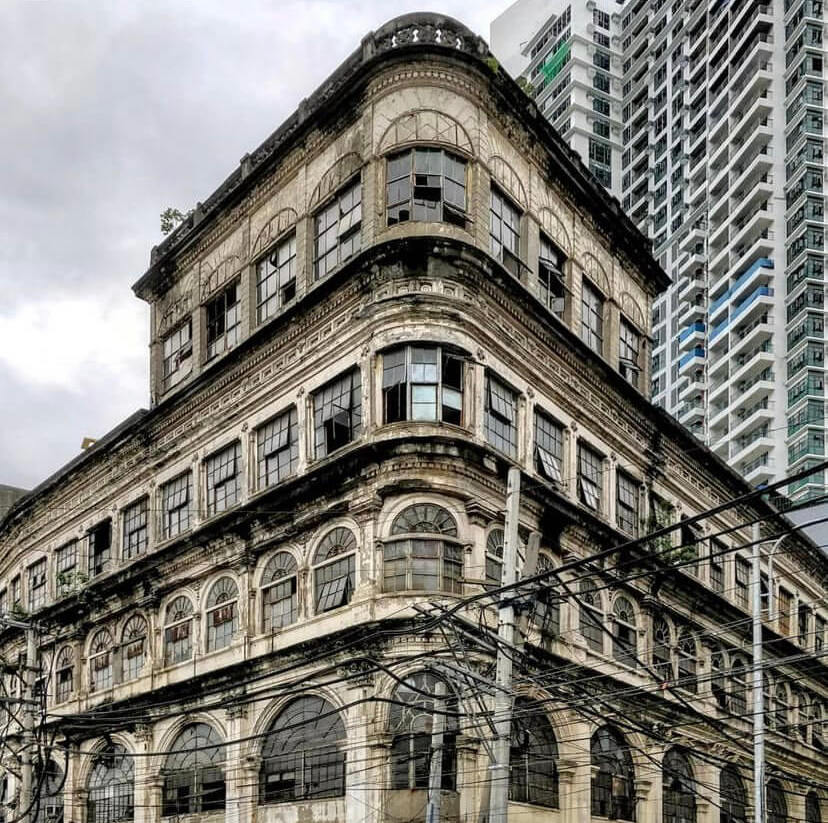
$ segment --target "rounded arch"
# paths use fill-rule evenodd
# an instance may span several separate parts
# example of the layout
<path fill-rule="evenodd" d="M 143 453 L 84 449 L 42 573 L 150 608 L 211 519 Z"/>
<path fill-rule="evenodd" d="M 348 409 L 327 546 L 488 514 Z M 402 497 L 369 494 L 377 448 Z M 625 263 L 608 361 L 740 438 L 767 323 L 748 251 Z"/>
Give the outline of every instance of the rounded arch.
<path fill-rule="evenodd" d="M 697 789 L 690 760 L 686 753 L 680 749 L 673 747 L 666 752 L 662 764 L 662 817 L 663 823 L 696 823 L 696 797 Z"/>
<path fill-rule="evenodd" d="M 462 504 L 454 496 L 451 490 L 447 489 L 445 494 L 429 494 L 405 495 L 395 499 L 393 503 L 384 508 L 379 520 L 379 530 L 382 537 L 392 536 L 392 527 L 402 513 L 413 506 L 435 506 L 448 512 L 455 523 L 459 534 L 468 534 L 468 521 Z"/>
<path fill-rule="evenodd" d="M 635 771 L 628 743 L 617 729 L 612 726 L 606 725 L 598 728 L 592 736 L 590 749 L 592 770 L 591 793 L 592 815 L 635 822 Z"/>
<path fill-rule="evenodd" d="M 193 652 L 193 619 L 195 612 L 193 604 L 194 600 L 186 594 L 178 593 L 169 599 L 163 610 L 164 652 L 164 661 L 166 665 L 171 665 L 191 659 Z"/>
<path fill-rule="evenodd" d="M 789 732 L 788 727 L 790 723 L 790 697 L 787 684 L 782 680 L 778 681 L 774 690 L 774 708 L 775 724 L 778 730 L 783 733 Z"/>
<path fill-rule="evenodd" d="M 579 630 L 590 649 L 602 653 L 604 648 L 604 632 L 607 609 L 605 592 L 598 588 L 595 581 L 585 577 L 579 582 L 578 595 Z"/>
<path fill-rule="evenodd" d="M 805 800 L 805 823 L 821 823 L 822 818 L 819 797 L 816 791 L 812 790 L 807 793 Z"/>
<path fill-rule="evenodd" d="M 729 704 L 730 710 L 735 714 L 744 716 L 747 710 L 748 672 L 748 667 L 744 658 L 739 655 L 734 655 L 731 660 L 730 669 L 730 685 Z"/>
<path fill-rule="evenodd" d="M 132 820 L 134 812 L 134 759 L 124 745 L 113 742 L 100 749 L 93 758 L 87 784 L 87 823 L 107 823 L 111 821 Z"/>
<path fill-rule="evenodd" d="M 55 703 L 62 703 L 69 699 L 73 693 L 75 688 L 75 655 L 73 647 L 69 645 L 65 645 L 59 649 L 55 659 L 54 673 L 55 681 Z"/>
<path fill-rule="evenodd" d="M 164 778 L 162 816 L 205 813 L 224 809 L 226 792 L 224 771 L 225 753 L 224 740 L 212 724 L 204 722 L 190 722 L 181 728 L 171 744 L 164 760 L 163 772 Z"/>
<path fill-rule="evenodd" d="M 291 624 L 297 620 L 299 603 L 298 566 L 296 558 L 290 551 L 280 550 L 271 556 L 264 565 L 260 577 L 259 586 L 261 590 L 262 632 L 270 632 Z"/>
<path fill-rule="evenodd" d="M 720 806 L 720 823 L 746 823 L 746 818 L 747 797 L 743 781 L 736 768 L 729 764 L 721 770 L 719 784 Z"/>
<path fill-rule="evenodd" d="M 493 182 L 504 190 L 525 213 L 528 209 L 528 200 L 524 186 L 517 172 L 502 156 L 494 155 L 488 161 L 490 175 Z"/>
<path fill-rule="evenodd" d="M 387 592 L 418 590 L 458 593 L 462 591 L 463 548 L 457 538 L 458 532 L 457 522 L 449 511 L 436 503 L 422 502 L 410 504 L 397 514 L 392 521 L 389 538 L 383 544 L 383 589 Z"/>
<path fill-rule="evenodd" d="M 672 623 L 666 614 L 659 612 L 652 616 L 652 665 L 662 683 L 672 680 L 674 676 L 672 654 L 674 636 Z"/>
<path fill-rule="evenodd" d="M 576 260 L 582 271 L 597 288 L 603 293 L 604 297 L 611 297 L 611 285 L 610 278 L 604 267 L 597 257 L 589 252 L 585 252 Z"/>
<path fill-rule="evenodd" d="M 35 764 L 35 785 L 40 784 L 39 802 L 33 823 L 52 823 L 63 820 L 64 800 L 64 780 L 63 769 L 51 758 L 47 761 L 45 774 L 41 782 L 40 768 L 39 764 Z M 5 811 L 3 807 L 4 803 L 0 799 L 0 815 Z"/>
<path fill-rule="evenodd" d="M 229 575 L 224 574 L 211 584 L 208 590 L 205 609 L 206 625 L 206 646 L 208 652 L 224 648 L 231 644 L 239 628 L 239 590 L 235 579 Z"/>
<path fill-rule="evenodd" d="M 633 323 L 642 334 L 646 334 L 647 330 L 647 324 L 645 320 L 644 314 L 639 304 L 629 292 L 625 291 L 620 294 L 619 302 L 621 310 L 626 319 Z"/>
<path fill-rule="evenodd" d="M 345 792 L 346 736 L 345 726 L 339 710 L 322 697 L 314 695 L 301 695 L 284 704 L 271 723 L 262 741 L 259 783 L 259 803 L 264 804 L 342 796 Z"/>
<path fill-rule="evenodd" d="M 358 549 L 357 532 L 348 525 L 337 525 L 324 532 L 312 552 L 314 609 L 317 614 L 335 609 L 349 603 L 356 586 L 356 557 Z"/>
<path fill-rule="evenodd" d="M 360 155 L 354 152 L 349 152 L 336 160 L 324 173 L 313 190 L 309 202 L 309 210 L 314 211 L 327 197 L 335 192 L 362 168 L 363 161 Z"/>
<path fill-rule="evenodd" d="M 121 646 L 122 680 L 127 681 L 137 678 L 140 674 L 148 657 L 149 647 L 149 625 L 147 620 L 141 613 L 134 613 L 125 621 L 121 634 Z"/>
<path fill-rule="evenodd" d="M 251 246 L 250 258 L 255 259 L 265 252 L 274 242 L 295 226 L 298 220 L 298 215 L 295 209 L 291 207 L 285 207 L 278 210 L 259 230 Z"/>
<path fill-rule="evenodd" d="M 676 645 L 678 661 L 678 682 L 681 687 L 693 692 L 697 692 L 698 646 L 695 636 L 688 627 L 684 626 L 679 631 Z"/>
<path fill-rule="evenodd" d="M 767 816 L 768 823 L 787 823 L 788 817 L 788 808 L 784 789 L 778 779 L 772 779 L 767 783 L 766 790 Z"/>
<path fill-rule="evenodd" d="M 433 720 L 438 712 L 442 712 L 445 720 L 443 738 L 441 789 L 453 791 L 456 787 L 456 739 L 458 732 L 458 708 L 457 697 L 448 680 L 432 669 L 421 669 L 408 675 L 393 688 L 386 729 L 392 735 L 391 754 L 391 785 L 393 789 L 422 789 L 428 787 L 431 737 Z"/>
<path fill-rule="evenodd" d="M 457 120 L 446 113 L 432 109 L 414 109 L 401 114 L 388 125 L 378 142 L 376 154 L 381 155 L 420 143 L 438 144 L 460 151 L 470 157 L 474 156 L 473 143 L 466 128 Z"/>
<path fill-rule="evenodd" d="M 542 207 L 539 213 L 539 221 L 543 231 L 558 247 L 568 257 L 572 257 L 572 247 L 569 233 L 560 217 L 554 211 L 548 207 Z"/>
<path fill-rule="evenodd" d="M 613 620 L 612 624 L 613 654 L 614 659 L 622 664 L 634 667 L 637 663 L 637 628 L 639 624 L 639 615 L 634 600 L 622 593 L 614 596 L 612 604 Z"/>
<path fill-rule="evenodd" d="M 503 527 L 499 524 L 494 524 L 487 530 L 485 550 L 485 576 L 486 582 L 495 585 L 501 585 L 503 579 L 502 572 L 502 562 L 505 537 L 505 533 Z"/>
<path fill-rule="evenodd" d="M 510 755 L 509 800 L 552 808 L 559 808 L 558 763 L 559 755 L 557 739 L 552 725 L 541 702 L 520 695 L 515 699 L 512 721 Z"/>
<path fill-rule="evenodd" d="M 200 293 L 201 301 L 205 300 L 230 281 L 238 274 L 244 265 L 244 261 L 238 255 L 229 255 L 212 267 L 205 261 L 202 265 L 204 269 L 201 274 L 200 280 L 201 284 Z"/>
<path fill-rule="evenodd" d="M 113 639 L 109 630 L 105 628 L 94 633 L 90 641 L 87 658 L 89 671 L 88 681 L 90 690 L 97 691 L 108 689 L 113 685 Z"/>

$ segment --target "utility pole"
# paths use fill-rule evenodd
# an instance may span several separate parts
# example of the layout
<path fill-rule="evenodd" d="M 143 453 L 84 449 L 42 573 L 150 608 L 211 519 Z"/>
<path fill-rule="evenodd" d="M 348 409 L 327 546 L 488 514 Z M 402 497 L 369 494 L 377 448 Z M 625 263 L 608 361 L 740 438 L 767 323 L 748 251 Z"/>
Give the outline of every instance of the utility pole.
<path fill-rule="evenodd" d="M 432 717 L 431 752 L 429 774 L 428 799 L 426 813 L 426 823 L 440 823 L 441 811 L 442 767 L 445 723 L 445 684 L 439 679 L 435 684 L 434 699 L 434 711 Z"/>
<path fill-rule="evenodd" d="M 760 547 L 760 526 L 758 522 L 753 524 L 752 535 L 752 661 L 753 669 L 752 690 L 754 769 L 754 823 L 765 823 L 764 768 L 764 712 L 762 662 L 761 584 Z"/>
<path fill-rule="evenodd" d="M 493 747 L 494 761 L 491 766 L 489 823 L 506 823 L 508 807 L 512 713 L 512 660 L 505 650 L 512 648 L 515 628 L 512 600 L 515 592 L 508 590 L 500 594 L 496 682 L 497 686 L 494 711 L 495 738 Z M 513 467 L 509 469 L 507 484 L 504 545 L 502 571 L 502 585 L 507 586 L 516 583 L 516 570 L 520 485 L 520 469 Z"/>
<path fill-rule="evenodd" d="M 35 674 L 37 663 L 37 629 L 34 623 L 16 620 L 0 614 L 0 626 L 4 625 L 23 630 L 26 636 L 26 655 L 22 681 L 22 693 L 21 698 L 22 708 L 20 766 L 21 770 L 20 791 L 20 813 L 17 819 L 19 823 L 29 823 L 35 819 L 33 797 L 33 771 L 34 733 L 36 704 L 34 692 Z"/>

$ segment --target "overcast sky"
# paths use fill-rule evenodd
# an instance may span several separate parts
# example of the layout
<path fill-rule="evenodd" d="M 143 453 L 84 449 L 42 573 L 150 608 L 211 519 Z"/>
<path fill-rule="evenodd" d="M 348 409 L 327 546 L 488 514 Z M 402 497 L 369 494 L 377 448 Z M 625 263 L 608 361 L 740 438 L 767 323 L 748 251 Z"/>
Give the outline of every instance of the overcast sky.
<path fill-rule="evenodd" d="M 131 293 L 131 284 L 147 269 L 150 247 L 161 239 L 158 213 L 169 204 L 185 210 L 216 188 L 245 152 L 255 147 L 291 113 L 358 44 L 364 34 L 399 14 L 424 8 L 424 3 L 335 0 L 303 2 L 272 0 L 173 2 L 22 2 L 7 0 L 0 5 L 0 29 L 4 34 L 0 60 L 0 434 L 0 483 L 31 488 L 78 453 L 83 436 L 101 436 L 138 408 L 148 406 L 148 308 Z M 510 0 L 443 0 L 430 8 L 455 16 L 488 40 L 489 24 Z"/>

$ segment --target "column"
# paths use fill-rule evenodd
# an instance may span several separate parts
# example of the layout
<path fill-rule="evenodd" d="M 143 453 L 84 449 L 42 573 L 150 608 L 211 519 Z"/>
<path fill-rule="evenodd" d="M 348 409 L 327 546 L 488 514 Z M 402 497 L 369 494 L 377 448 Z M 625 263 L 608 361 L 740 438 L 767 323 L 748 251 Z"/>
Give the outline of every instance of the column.
<path fill-rule="evenodd" d="M 135 791 L 134 796 L 134 823 L 154 823 L 160 819 L 160 807 L 161 787 L 157 786 L 157 794 L 153 794 L 154 783 L 161 779 L 152 767 L 151 757 L 147 754 L 153 751 L 153 730 L 150 724 L 139 724 L 134 731 L 134 736 L 136 743 L 136 757 L 133 758 Z"/>
<path fill-rule="evenodd" d="M 660 795 L 661 781 L 638 777 L 635 782 L 636 819 L 638 823 L 660 823 Z"/>
<path fill-rule="evenodd" d="M 251 782 L 247 776 L 248 767 L 243 754 L 244 743 L 238 742 L 247 736 L 247 706 L 234 705 L 226 710 L 227 726 L 227 739 L 231 742 L 227 745 L 224 768 L 226 787 L 226 808 L 225 817 L 226 823 L 249 823 L 252 819 L 251 807 L 256 793 L 253 788 L 256 784 L 255 780 Z"/>
<path fill-rule="evenodd" d="M 482 750 L 477 739 L 459 734 L 456 740 L 456 759 L 457 765 L 456 786 L 458 793 L 459 807 L 458 820 L 477 820 L 477 813 L 488 792 L 489 758 Z M 450 804 L 446 802 L 448 798 L 444 795 L 444 812 L 451 812 Z"/>

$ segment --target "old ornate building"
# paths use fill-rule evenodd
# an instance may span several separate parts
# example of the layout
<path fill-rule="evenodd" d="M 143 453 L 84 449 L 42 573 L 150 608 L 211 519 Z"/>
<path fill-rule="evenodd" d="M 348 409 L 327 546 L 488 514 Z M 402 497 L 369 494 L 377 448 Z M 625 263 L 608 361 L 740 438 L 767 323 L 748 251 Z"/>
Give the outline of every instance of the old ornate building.
<path fill-rule="evenodd" d="M 643 823 L 738 823 L 752 817 L 749 582 L 750 526 L 758 519 L 768 540 L 786 535 L 787 521 L 648 398 L 651 300 L 668 286 L 644 239 L 472 33 L 452 19 L 412 14 L 379 28 L 156 249 L 134 292 L 151 305 L 151 403 L 15 505 L 0 526 L 0 610 L 16 620 L 0 633 L 4 670 L 2 811 L 6 820 L 137 821 L 423 821 L 429 781 L 439 765 L 443 820 L 477 822 L 488 806 L 494 640 L 491 590 L 501 582 L 506 470 L 521 468 L 520 535 L 540 534 L 537 580 L 517 590 L 521 642 L 508 652 L 515 658 L 510 820 L 579 823 L 606 818 Z M 772 820 L 818 823 L 826 817 L 825 555 L 794 534 L 782 542 L 764 584 L 767 798 Z M 36 639 L 35 713 L 27 714 L 26 636 Z M 20 790 L 26 751 L 33 759 L 34 803 Z M 442 748 L 431 750 L 440 717 Z"/>

